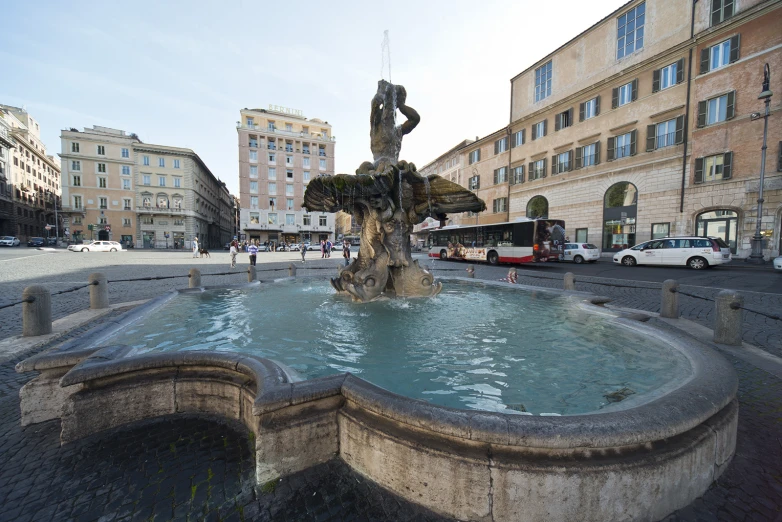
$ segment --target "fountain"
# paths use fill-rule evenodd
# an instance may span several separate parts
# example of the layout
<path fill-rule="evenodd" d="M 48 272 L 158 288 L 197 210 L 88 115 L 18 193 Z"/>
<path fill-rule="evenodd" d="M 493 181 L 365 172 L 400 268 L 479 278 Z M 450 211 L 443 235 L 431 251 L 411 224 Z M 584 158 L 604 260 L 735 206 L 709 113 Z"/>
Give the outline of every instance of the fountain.
<path fill-rule="evenodd" d="M 435 281 L 431 273 L 412 260 L 409 238 L 413 227 L 430 216 L 443 221 L 448 213 L 485 210 L 485 203 L 468 190 L 437 175 L 423 176 L 418 173 L 414 164 L 398 159 L 403 136 L 410 133 L 420 122 L 420 115 L 406 103 L 406 89 L 381 79 L 371 104 L 370 127 L 371 148 L 374 162 L 363 162 L 354 175 L 320 176 L 309 183 L 304 196 L 304 206 L 311 211 L 336 212 L 341 210 L 351 213 L 361 227 L 359 256 L 331 282 L 336 291 L 350 294 L 355 301 L 368 302 L 383 296 L 423 297 L 436 295 L 442 290 L 442 284 Z M 408 119 L 401 125 L 396 124 L 396 110 Z"/>

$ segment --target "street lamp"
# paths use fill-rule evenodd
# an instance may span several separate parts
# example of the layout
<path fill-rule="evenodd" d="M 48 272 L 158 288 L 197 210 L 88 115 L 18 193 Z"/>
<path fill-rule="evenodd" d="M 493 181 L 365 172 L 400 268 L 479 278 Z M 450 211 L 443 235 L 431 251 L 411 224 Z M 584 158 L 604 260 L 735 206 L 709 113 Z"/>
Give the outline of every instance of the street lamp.
<path fill-rule="evenodd" d="M 753 264 L 763 264 L 764 260 L 762 251 L 763 239 L 761 234 L 764 182 L 766 153 L 767 147 L 767 130 L 769 113 L 770 99 L 772 95 L 769 84 L 770 80 L 770 69 L 767 62 L 764 66 L 764 76 L 761 95 L 757 99 L 764 100 L 765 106 L 763 140 L 761 158 L 761 168 L 760 172 L 757 214 L 755 234 L 752 239 L 752 250 L 751 255 L 744 261 Z"/>

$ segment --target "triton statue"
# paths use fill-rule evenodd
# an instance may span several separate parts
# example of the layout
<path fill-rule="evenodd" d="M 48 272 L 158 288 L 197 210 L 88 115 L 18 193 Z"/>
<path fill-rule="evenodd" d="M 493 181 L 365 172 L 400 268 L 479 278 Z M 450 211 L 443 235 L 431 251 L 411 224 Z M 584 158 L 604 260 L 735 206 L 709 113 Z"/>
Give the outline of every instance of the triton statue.
<path fill-rule="evenodd" d="M 371 147 L 374 161 L 362 163 L 355 175 L 342 174 L 318 177 L 309 183 L 304 196 L 304 207 L 311 211 L 336 212 L 342 210 L 352 214 L 357 223 L 361 225 L 359 256 L 331 282 L 335 289 L 349 294 L 357 301 L 368 302 L 383 296 L 398 296 L 409 297 L 432 296 L 440 292 L 443 284 L 435 281 L 431 273 L 412 260 L 410 238 L 413 226 L 430 216 L 441 221 L 445 220 L 447 213 L 485 210 L 485 203 L 468 190 L 437 175 L 423 176 L 417 172 L 414 164 L 398 160 L 403 136 L 411 132 L 421 120 L 419 114 L 406 104 L 406 92 L 404 88 L 381 80 L 371 105 L 370 128 Z M 395 113 L 397 109 L 408 119 L 400 127 L 395 124 Z"/>

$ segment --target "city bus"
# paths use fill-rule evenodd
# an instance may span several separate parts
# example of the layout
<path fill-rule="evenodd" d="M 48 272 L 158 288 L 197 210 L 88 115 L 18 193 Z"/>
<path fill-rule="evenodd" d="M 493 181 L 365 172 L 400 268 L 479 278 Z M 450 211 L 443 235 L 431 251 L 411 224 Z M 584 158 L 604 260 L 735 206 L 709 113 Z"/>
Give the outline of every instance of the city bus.
<path fill-rule="evenodd" d="M 444 259 L 478 261 L 485 261 L 493 265 L 501 263 L 524 263 L 554 261 L 562 260 L 564 255 L 565 233 L 565 220 L 547 219 L 528 219 L 519 221 L 482 225 L 447 226 L 429 233 L 429 257 Z"/>

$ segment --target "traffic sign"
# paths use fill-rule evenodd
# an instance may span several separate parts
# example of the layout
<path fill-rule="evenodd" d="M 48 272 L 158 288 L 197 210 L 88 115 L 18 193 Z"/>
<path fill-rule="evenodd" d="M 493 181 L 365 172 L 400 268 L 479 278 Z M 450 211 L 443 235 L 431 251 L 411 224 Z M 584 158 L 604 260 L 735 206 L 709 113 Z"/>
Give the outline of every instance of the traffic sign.
<path fill-rule="evenodd" d="M 94 225 L 92 224 L 88 224 L 88 230 L 92 231 L 94 229 Z"/>
<path fill-rule="evenodd" d="M 47 224 L 45 227 L 45 230 L 49 231 L 50 230 L 53 228 L 51 226 Z"/>

